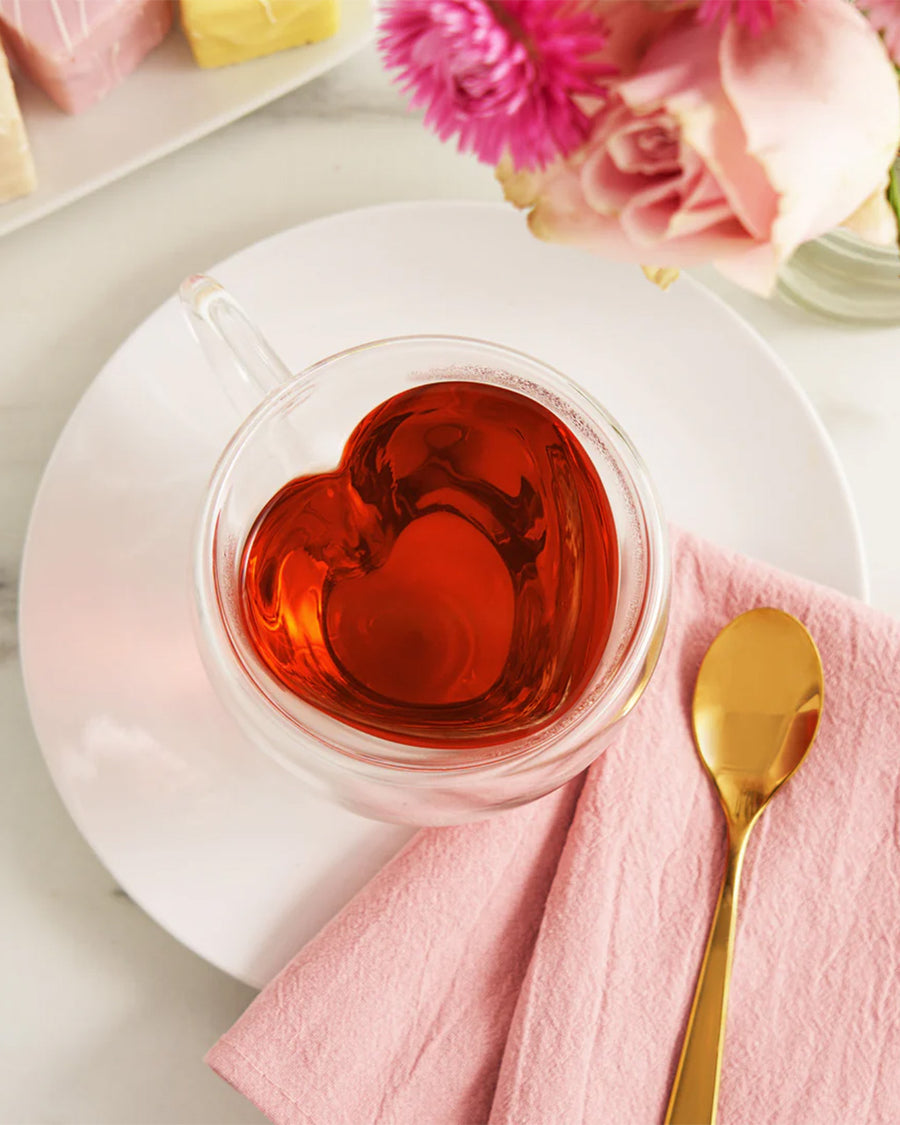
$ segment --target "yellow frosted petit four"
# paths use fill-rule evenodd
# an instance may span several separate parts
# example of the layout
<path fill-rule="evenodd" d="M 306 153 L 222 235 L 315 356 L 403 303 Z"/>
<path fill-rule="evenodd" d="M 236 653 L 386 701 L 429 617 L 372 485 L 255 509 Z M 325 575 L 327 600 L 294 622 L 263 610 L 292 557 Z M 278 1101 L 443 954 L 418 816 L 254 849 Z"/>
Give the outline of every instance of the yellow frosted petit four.
<path fill-rule="evenodd" d="M 202 67 L 217 67 L 241 62 L 288 48 L 320 41 L 335 34 L 339 25 L 339 0 L 181 0 L 181 14 L 182 24 L 197 63 Z"/>

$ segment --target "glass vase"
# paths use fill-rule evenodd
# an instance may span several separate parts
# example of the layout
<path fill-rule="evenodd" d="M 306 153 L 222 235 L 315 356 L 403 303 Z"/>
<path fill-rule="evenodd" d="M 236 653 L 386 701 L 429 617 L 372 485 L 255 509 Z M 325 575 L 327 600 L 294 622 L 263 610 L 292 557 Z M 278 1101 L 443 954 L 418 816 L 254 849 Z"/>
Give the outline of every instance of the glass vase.
<path fill-rule="evenodd" d="M 781 271 L 778 283 L 778 294 L 795 306 L 843 322 L 860 325 L 883 325 L 900 324 L 900 255 L 896 245 L 886 246 L 875 245 L 846 230 L 836 230 L 800 246 Z"/>

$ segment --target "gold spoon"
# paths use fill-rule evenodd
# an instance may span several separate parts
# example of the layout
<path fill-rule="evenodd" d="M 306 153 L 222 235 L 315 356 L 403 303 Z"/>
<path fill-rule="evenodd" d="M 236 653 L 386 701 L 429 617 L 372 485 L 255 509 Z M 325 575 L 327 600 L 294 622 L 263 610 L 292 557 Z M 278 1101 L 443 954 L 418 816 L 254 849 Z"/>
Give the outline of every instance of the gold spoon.
<path fill-rule="evenodd" d="M 715 1123 L 741 867 L 751 830 L 772 796 L 800 765 L 816 736 L 823 704 L 823 669 L 815 641 L 795 617 L 776 609 L 760 608 L 741 615 L 722 630 L 710 646 L 699 671 L 692 708 L 694 734 L 701 759 L 717 789 L 729 829 L 727 865 L 702 964 L 666 1116 L 666 1125 L 703 1125 Z"/>

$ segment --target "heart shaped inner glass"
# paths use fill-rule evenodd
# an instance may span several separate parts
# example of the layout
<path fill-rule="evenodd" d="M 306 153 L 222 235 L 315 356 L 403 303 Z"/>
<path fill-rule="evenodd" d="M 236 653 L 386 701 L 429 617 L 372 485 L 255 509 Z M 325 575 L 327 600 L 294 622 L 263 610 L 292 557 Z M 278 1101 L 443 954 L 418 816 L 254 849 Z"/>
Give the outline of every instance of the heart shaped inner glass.
<path fill-rule="evenodd" d="M 337 470 L 294 479 L 277 493 L 258 516 L 242 552 L 242 604 L 246 630 L 261 660 L 284 686 L 310 704 L 352 726 L 396 741 L 434 747 L 491 745 L 524 736 L 558 718 L 578 698 L 594 673 L 611 630 L 618 580 L 618 549 L 608 498 L 592 462 L 570 429 L 543 405 L 517 392 L 479 382 L 449 381 L 422 385 L 395 395 L 368 414 L 353 431 Z"/>

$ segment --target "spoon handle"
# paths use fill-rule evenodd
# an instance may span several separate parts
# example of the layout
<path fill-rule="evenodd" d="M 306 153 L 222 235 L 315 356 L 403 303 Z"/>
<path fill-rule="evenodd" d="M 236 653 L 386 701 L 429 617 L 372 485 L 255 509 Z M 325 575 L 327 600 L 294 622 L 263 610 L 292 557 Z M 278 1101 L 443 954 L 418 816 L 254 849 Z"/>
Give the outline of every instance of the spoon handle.
<path fill-rule="evenodd" d="M 693 1000 L 681 1053 L 665 1118 L 665 1125 L 714 1125 L 718 1098 L 722 1053 L 733 950 L 739 885 L 745 847 L 749 831 L 729 836 L 728 860 Z"/>

